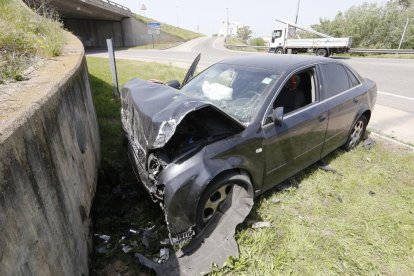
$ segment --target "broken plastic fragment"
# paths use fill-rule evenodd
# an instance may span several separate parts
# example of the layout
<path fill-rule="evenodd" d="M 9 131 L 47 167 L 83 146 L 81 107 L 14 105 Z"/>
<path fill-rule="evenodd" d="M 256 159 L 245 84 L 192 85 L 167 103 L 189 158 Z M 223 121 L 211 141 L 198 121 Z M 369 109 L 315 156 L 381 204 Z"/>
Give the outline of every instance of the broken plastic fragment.
<path fill-rule="evenodd" d="M 164 247 L 160 249 L 160 257 L 157 262 L 160 263 L 161 263 L 169 259 L 169 249 Z"/>
<path fill-rule="evenodd" d="M 96 237 L 98 237 L 106 242 L 108 242 L 110 240 L 110 236 L 102 234 L 95 234 Z"/>
<path fill-rule="evenodd" d="M 139 259 L 140 263 L 156 271 L 157 275 L 196 275 L 205 274 L 211 270 L 211 264 L 214 263 L 219 267 L 223 266 L 227 259 L 231 256 L 238 259 L 239 255 L 238 247 L 234 237 L 235 227 L 244 220 L 250 211 L 253 205 L 253 190 L 246 191 L 239 186 L 235 185 L 229 194 L 226 200 L 222 202 L 220 209 L 211 219 L 204 228 L 186 245 L 179 251 L 169 256 L 169 259 L 160 264 L 158 258 L 156 262 L 138 253 L 134 254 Z"/>
<path fill-rule="evenodd" d="M 163 241 L 160 241 L 160 244 L 163 245 L 169 245 L 170 243 L 170 239 L 166 238 L 168 239 L 164 239 Z"/>
<path fill-rule="evenodd" d="M 138 234 L 140 232 L 138 231 L 133 229 L 129 229 L 129 233 L 130 232 L 134 234 Z"/>
<path fill-rule="evenodd" d="M 373 139 L 369 138 L 367 139 L 366 139 L 362 145 L 365 148 L 370 149 L 376 145 L 376 143 Z"/>
<path fill-rule="evenodd" d="M 261 228 L 266 228 L 271 227 L 271 223 L 270 222 L 262 221 L 263 222 L 259 222 L 253 223 L 252 228 L 256 229 Z"/>
<path fill-rule="evenodd" d="M 128 253 L 132 250 L 132 247 L 131 247 L 127 245 L 125 246 L 123 246 L 122 251 L 127 254 Z"/>

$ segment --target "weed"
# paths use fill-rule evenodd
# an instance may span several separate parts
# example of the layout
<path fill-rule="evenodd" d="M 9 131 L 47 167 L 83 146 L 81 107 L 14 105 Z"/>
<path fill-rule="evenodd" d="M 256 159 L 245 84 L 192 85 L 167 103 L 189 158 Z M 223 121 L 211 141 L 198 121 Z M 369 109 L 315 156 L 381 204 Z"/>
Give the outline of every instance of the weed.
<path fill-rule="evenodd" d="M 59 55 L 64 42 L 62 25 L 53 18 L 47 18 L 39 15 L 32 11 L 20 1 L 16 0 L 0 0 L 0 66 L 1 64 L 0 72 L 1 78 L 19 80 L 23 78 L 23 71 L 30 66 L 35 57 L 47 58 Z"/>

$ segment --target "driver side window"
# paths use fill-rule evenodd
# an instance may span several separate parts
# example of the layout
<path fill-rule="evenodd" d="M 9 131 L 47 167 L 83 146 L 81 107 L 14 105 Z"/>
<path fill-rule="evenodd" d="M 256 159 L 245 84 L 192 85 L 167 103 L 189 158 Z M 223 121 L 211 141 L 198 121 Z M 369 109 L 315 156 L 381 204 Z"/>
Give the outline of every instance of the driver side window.
<path fill-rule="evenodd" d="M 315 68 L 310 68 L 296 73 L 290 76 L 283 86 L 283 87 L 276 98 L 275 102 L 273 104 L 273 109 L 280 107 L 284 107 L 284 114 L 288 114 L 306 106 L 316 101 L 317 100 L 316 93 L 316 79 Z"/>

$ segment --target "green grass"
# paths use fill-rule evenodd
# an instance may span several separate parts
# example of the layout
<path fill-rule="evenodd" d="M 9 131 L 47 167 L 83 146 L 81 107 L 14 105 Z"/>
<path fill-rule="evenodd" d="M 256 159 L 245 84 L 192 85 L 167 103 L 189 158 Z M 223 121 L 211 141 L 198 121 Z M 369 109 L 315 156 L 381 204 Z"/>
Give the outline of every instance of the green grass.
<path fill-rule="evenodd" d="M 225 47 L 232 50 L 243 51 L 250 52 L 254 52 L 267 51 L 267 49 L 261 50 L 263 49 L 258 49 L 250 47 L 233 47 L 235 46 L 244 45 L 249 46 L 241 40 L 233 37 L 228 36 L 225 41 Z"/>
<path fill-rule="evenodd" d="M 292 178 L 289 185 L 283 185 L 257 198 L 253 210 L 244 223 L 237 228 L 236 237 L 240 251 L 240 259 L 230 259 L 224 268 L 214 270 L 211 275 L 332 275 L 342 274 L 351 275 L 412 275 L 414 271 L 414 153 L 382 141 L 369 150 L 361 147 L 347 153 L 339 149 L 325 158 L 341 175 L 324 171 L 312 166 Z M 114 99 L 108 60 L 96 58 L 87 58 L 93 95 L 101 134 L 103 159 L 94 210 L 96 232 L 108 234 L 116 241 L 130 228 L 145 227 L 153 225 L 160 229 L 160 239 L 166 236 L 162 213 L 136 181 L 126 156 L 126 149 L 121 146 L 120 131 L 119 101 Z M 119 60 L 117 64 L 120 83 L 137 76 L 144 79 L 157 78 L 163 81 L 173 79 L 182 80 L 186 70 L 177 69 L 167 65 Z M 127 264 L 132 274 L 149 271 L 137 264 L 136 258 L 123 253 L 115 241 L 111 246 L 115 250 L 111 253 L 96 255 L 92 264 L 92 274 L 99 274 L 109 264 L 120 263 Z M 263 220 L 272 222 L 271 228 L 252 229 L 249 222 Z M 133 250 L 148 255 L 157 253 L 145 251 L 137 239 L 138 246 Z M 116 186 L 121 186 L 122 196 L 112 192 Z M 274 203 L 273 199 L 280 199 L 280 203 Z"/>
<path fill-rule="evenodd" d="M 30 66 L 32 61 L 35 57 L 48 58 L 59 55 L 64 42 L 62 26 L 60 22 L 37 15 L 24 5 L 21 1 L 15 0 L 0 0 L 0 78 L 7 79 L 21 80 L 23 78 L 22 73 L 26 68 Z"/>
<path fill-rule="evenodd" d="M 191 31 L 178 27 L 168 24 L 161 22 L 161 31 L 171 35 L 176 36 L 186 41 L 199 37 L 203 36 L 202 34 Z M 144 23 L 151 22 L 160 22 L 157 20 L 153 19 L 143 16 L 139 15 L 135 15 L 135 18 L 140 21 Z"/>
<path fill-rule="evenodd" d="M 294 184 L 279 192 L 272 191 L 257 199 L 254 209 L 246 220 L 264 220 L 272 222 L 272 228 L 252 229 L 244 223 L 237 232 L 237 239 L 240 249 L 240 260 L 236 260 L 230 265 L 211 274 L 220 275 L 227 273 L 235 273 L 237 268 L 241 275 L 360 275 L 413 275 L 414 268 L 414 152 L 398 149 L 391 149 L 385 144 L 379 144 L 370 150 L 360 147 L 348 153 L 339 150 L 328 156 L 329 163 L 343 175 L 322 171 L 314 165 L 290 180 Z M 272 199 L 281 199 L 280 203 L 273 203 Z"/>

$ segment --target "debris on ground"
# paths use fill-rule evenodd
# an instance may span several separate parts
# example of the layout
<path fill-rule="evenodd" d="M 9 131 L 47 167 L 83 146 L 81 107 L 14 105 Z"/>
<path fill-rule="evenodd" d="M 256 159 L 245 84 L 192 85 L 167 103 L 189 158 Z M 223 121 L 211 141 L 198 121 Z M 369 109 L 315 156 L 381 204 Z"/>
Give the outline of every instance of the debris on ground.
<path fill-rule="evenodd" d="M 272 197 L 271 202 L 276 204 L 281 202 L 281 199 L 277 198 L 273 198 Z"/>
<path fill-rule="evenodd" d="M 376 142 L 371 138 L 366 139 L 363 143 L 362 146 L 363 147 L 369 149 L 370 149 L 376 145 Z"/>
<path fill-rule="evenodd" d="M 271 227 L 271 222 L 266 221 L 262 221 L 260 222 L 256 222 L 252 224 L 252 228 L 255 229 L 262 228 L 266 228 Z"/>
<path fill-rule="evenodd" d="M 235 185 L 225 201 L 220 205 L 219 209 L 203 229 L 187 244 L 180 250 L 174 254 L 169 255 L 166 251 L 160 252 L 160 259 L 154 261 L 139 253 L 135 254 L 141 264 L 152 269 L 159 275 L 198 275 L 208 273 L 211 269 L 213 263 L 219 267 L 223 266 L 230 256 L 236 258 L 240 257 L 237 243 L 234 237 L 236 226 L 245 220 L 253 205 L 253 191 L 247 191 L 239 186 Z M 169 256 L 168 259 L 159 264 L 161 256 Z"/>
<path fill-rule="evenodd" d="M 128 253 L 133 249 L 131 246 L 127 245 L 122 247 L 122 251 L 127 254 Z"/>
<path fill-rule="evenodd" d="M 342 174 L 335 169 L 333 168 L 327 163 L 322 159 L 318 161 L 318 164 L 317 162 L 319 168 L 325 171 L 334 173 L 335 174 L 339 174 L 337 175 L 343 176 Z"/>
<path fill-rule="evenodd" d="M 158 246 L 159 242 L 158 243 L 159 238 L 157 232 L 154 232 L 154 227 L 150 227 L 152 228 L 143 229 L 142 234 L 142 243 L 145 247 L 146 249 L 151 250 L 152 250 Z"/>
<path fill-rule="evenodd" d="M 101 239 L 105 241 L 106 244 L 110 239 L 110 236 L 102 234 L 95 234 L 95 236 L 100 238 Z"/>
<path fill-rule="evenodd" d="M 111 237 L 107 235 L 101 234 L 95 234 L 94 236 L 102 241 L 96 246 L 95 247 L 95 252 L 99 254 L 106 254 L 110 252 L 112 252 L 111 245 L 107 242 L 109 241 Z"/>
<path fill-rule="evenodd" d="M 370 196 L 374 196 L 376 193 L 372 191 L 369 191 L 369 194 Z"/>
<path fill-rule="evenodd" d="M 167 260 L 169 259 L 169 249 L 164 247 L 160 249 L 160 257 L 157 261 L 158 263 L 162 263 Z"/>

